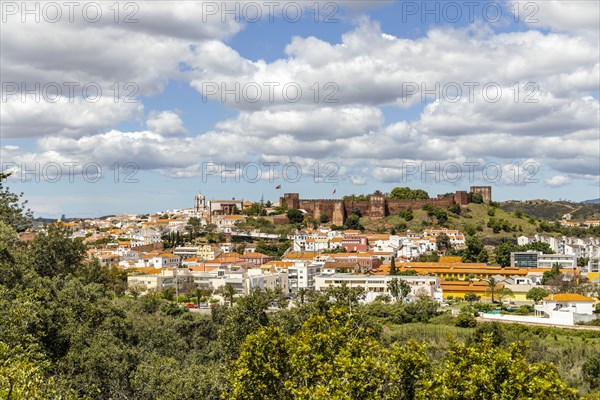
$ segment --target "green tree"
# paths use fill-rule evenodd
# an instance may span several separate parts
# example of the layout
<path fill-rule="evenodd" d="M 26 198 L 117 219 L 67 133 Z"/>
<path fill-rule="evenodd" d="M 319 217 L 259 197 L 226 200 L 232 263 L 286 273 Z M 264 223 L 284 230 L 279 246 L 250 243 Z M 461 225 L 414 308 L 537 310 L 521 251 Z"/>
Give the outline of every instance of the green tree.
<path fill-rule="evenodd" d="M 279 327 L 265 327 L 247 338 L 243 345 L 238 359 L 233 362 L 230 377 L 233 390 L 230 394 L 231 399 L 264 400 L 272 400 L 287 399 L 292 397 L 290 391 L 286 386 L 286 382 L 289 378 L 286 373 L 290 369 L 288 340 Z"/>
<path fill-rule="evenodd" d="M 460 215 L 461 213 L 461 207 L 459 204 L 455 203 L 456 204 L 452 204 L 448 209 L 450 212 L 456 215 Z"/>
<path fill-rule="evenodd" d="M 396 265 L 395 261 L 395 257 L 392 256 L 390 265 L 390 269 L 389 274 L 392 275 L 397 275 Z"/>
<path fill-rule="evenodd" d="M 59 382 L 53 377 L 48 375 L 51 365 L 42 355 L 32 350 L 22 351 L 11 354 L 6 344 L 0 341 L 0 397 L 7 400 L 18 399 L 40 400 L 55 399 L 62 399 L 69 400 L 78 398 L 75 392 L 68 389 Z"/>
<path fill-rule="evenodd" d="M 387 287 L 390 294 L 394 299 L 396 301 L 399 299 L 400 295 L 400 287 L 399 280 L 398 278 L 394 278 L 387 282 Z"/>
<path fill-rule="evenodd" d="M 365 298 L 365 290 L 363 286 L 355 287 L 350 287 L 344 282 L 338 287 L 330 286 L 325 293 L 325 297 L 328 299 L 332 299 L 337 305 L 341 306 L 354 307 L 358 306 L 359 302 Z"/>
<path fill-rule="evenodd" d="M 514 294 L 512 290 L 510 289 L 505 287 L 498 290 L 497 291 L 497 296 L 500 302 L 501 304 L 505 298 L 513 298 L 514 296 Z"/>
<path fill-rule="evenodd" d="M 538 303 L 540 301 L 545 297 L 548 296 L 548 293 L 544 288 L 540 287 L 534 287 L 527 292 L 526 297 L 526 298 L 534 301 L 534 303 Z"/>
<path fill-rule="evenodd" d="M 300 288 L 296 293 L 296 297 L 299 301 L 299 302 L 302 306 L 305 302 L 306 298 L 309 293 L 309 289 L 305 288 Z"/>
<path fill-rule="evenodd" d="M 586 268 L 588 264 L 589 260 L 589 258 L 587 257 L 578 257 L 577 260 L 577 266 L 580 268 Z"/>
<path fill-rule="evenodd" d="M 388 290 L 393 298 L 397 301 L 399 300 L 403 302 L 405 297 L 411 292 L 411 286 L 405 280 L 398 278 L 394 278 L 387 282 L 387 286 Z"/>
<path fill-rule="evenodd" d="M 346 400 L 357 399 L 365 400 L 386 399 L 412 399 L 421 387 L 421 380 L 429 374 L 430 366 L 424 346 L 410 341 L 402 347 L 396 344 L 385 350 L 375 338 L 373 327 L 364 324 L 354 316 L 350 316 L 345 308 L 333 307 L 324 313 L 311 316 L 296 333 L 286 337 L 279 328 L 263 328 L 255 334 L 249 336 L 242 347 L 242 352 L 229 374 L 232 390 L 226 397 L 232 399 L 257 399 L 324 400 L 333 398 Z"/>
<path fill-rule="evenodd" d="M 221 295 L 226 299 L 230 301 L 229 302 L 230 307 L 234 305 L 233 304 L 234 298 L 237 293 L 237 290 L 231 284 L 227 284 L 223 286 L 221 286 L 218 290 L 217 288 L 217 293 Z"/>
<path fill-rule="evenodd" d="M 455 322 L 455 326 L 465 328 L 473 328 L 477 326 L 477 322 L 475 318 L 472 313 L 466 310 L 462 310 L 458 315 L 456 318 Z"/>
<path fill-rule="evenodd" d="M 72 274 L 81 268 L 83 260 L 86 254 L 86 248 L 80 238 L 73 240 L 68 237 L 70 233 L 66 228 L 52 224 L 48 226 L 47 231 L 38 233 L 35 238 L 31 241 L 30 253 L 32 257 L 31 264 L 33 268 L 40 276 L 53 277 L 60 275 Z"/>
<path fill-rule="evenodd" d="M 452 247 L 450 239 L 445 233 L 441 233 L 443 234 L 438 235 L 436 239 L 437 248 L 440 250 L 447 250 L 451 248 Z"/>
<path fill-rule="evenodd" d="M 233 306 L 228 309 L 227 314 L 219 331 L 219 345 L 222 358 L 230 362 L 239 356 L 242 344 L 248 335 L 254 333 L 263 326 L 267 326 L 269 321 L 266 311 L 276 298 L 273 292 L 255 288 L 250 294 L 239 298 Z"/>
<path fill-rule="evenodd" d="M 319 220 L 321 224 L 325 224 L 329 222 L 329 219 L 327 215 L 323 213 L 320 216 Z"/>
<path fill-rule="evenodd" d="M 591 354 L 586 360 L 582 366 L 582 370 L 584 378 L 589 382 L 591 388 L 596 388 L 600 387 L 600 354 Z"/>
<path fill-rule="evenodd" d="M 317 228 L 319 224 L 317 220 L 311 217 L 307 217 L 304 221 L 306 227 L 311 227 L 314 229 L 316 229 Z"/>
<path fill-rule="evenodd" d="M 495 278 L 491 277 L 490 278 L 486 280 L 488 288 L 490 289 L 492 303 L 495 302 L 495 295 L 497 288 L 498 283 L 497 282 Z"/>
<path fill-rule="evenodd" d="M 550 283 L 550 281 L 551 281 L 557 278 L 560 278 L 561 274 L 560 267 L 558 263 L 554 263 L 552 266 L 550 271 L 545 271 L 542 276 L 542 285 L 546 285 Z"/>
<path fill-rule="evenodd" d="M 496 262 L 503 267 L 510 266 L 511 260 L 511 252 L 518 251 L 517 249 L 518 247 L 513 243 L 509 241 L 506 241 L 499 244 L 496 248 L 495 252 L 496 258 Z"/>
<path fill-rule="evenodd" d="M 421 189 L 417 189 L 413 190 L 407 187 L 395 187 L 390 193 L 389 198 L 392 199 L 429 199 L 429 196 L 427 192 Z"/>
<path fill-rule="evenodd" d="M 0 172 L 0 221 L 10 226 L 18 232 L 23 232 L 32 226 L 33 215 L 31 211 L 26 208 L 27 201 L 22 199 L 24 194 L 22 193 L 18 195 L 11 192 L 9 187 L 5 186 L 5 181 L 11 175 L 9 174 Z"/>
<path fill-rule="evenodd" d="M 479 296 L 472 292 L 465 293 L 464 300 L 470 303 L 477 301 L 480 299 L 480 296 Z"/>
<path fill-rule="evenodd" d="M 414 217 L 412 208 L 408 208 L 404 210 L 402 210 L 399 212 L 399 216 L 407 221 L 407 222 L 412 220 Z"/>
<path fill-rule="evenodd" d="M 477 262 L 483 263 L 488 261 L 488 254 L 484 247 L 483 243 L 475 237 L 468 237 L 466 240 L 466 247 L 464 250 L 462 258 L 462 262 L 468 263 L 472 263 Z"/>
<path fill-rule="evenodd" d="M 537 251 L 541 252 L 545 254 L 554 254 L 554 252 L 548 243 L 535 241 L 524 245 L 520 247 L 518 251 L 526 251 L 530 250 Z"/>
<path fill-rule="evenodd" d="M 483 202 L 483 198 L 481 194 L 477 193 L 472 193 L 471 198 L 472 203 L 478 204 L 482 204 Z"/>
<path fill-rule="evenodd" d="M 302 223 L 304 219 L 304 213 L 301 211 L 297 209 L 290 209 L 287 211 L 287 215 L 289 222 L 293 224 L 298 223 Z"/>
<path fill-rule="evenodd" d="M 200 236 L 202 229 L 202 224 L 200 219 L 196 217 L 190 217 L 185 227 L 185 228 L 188 232 L 190 237 L 190 241 L 192 241 L 199 236 Z"/>
<path fill-rule="evenodd" d="M 347 219 L 345 223 L 346 228 L 349 229 L 358 230 L 362 230 L 363 228 L 361 224 L 360 223 L 360 218 L 359 216 L 355 214 L 351 214 Z"/>
<path fill-rule="evenodd" d="M 526 346 L 522 343 L 513 343 L 506 349 L 494 345 L 491 336 L 487 335 L 482 342 L 471 347 L 455 342 L 451 344 L 448 355 L 443 366 L 436 370 L 423 381 L 423 389 L 417 393 L 415 400 L 436 399 L 444 400 L 457 399 L 471 400 L 486 399 L 508 399 L 573 400 L 578 398 L 577 391 L 569 388 L 560 378 L 555 366 L 551 364 L 537 363 L 530 364 L 526 362 Z"/>

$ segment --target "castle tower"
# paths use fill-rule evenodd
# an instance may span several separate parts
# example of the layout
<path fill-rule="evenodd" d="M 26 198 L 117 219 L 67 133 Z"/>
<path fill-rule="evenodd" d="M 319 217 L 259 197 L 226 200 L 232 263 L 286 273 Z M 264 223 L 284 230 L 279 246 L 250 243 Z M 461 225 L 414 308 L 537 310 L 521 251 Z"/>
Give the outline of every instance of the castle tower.
<path fill-rule="evenodd" d="M 387 215 L 386 210 L 386 198 L 382 195 L 371 195 L 369 202 L 370 202 L 369 207 L 369 216 L 374 219 L 379 219 L 383 218 Z"/>
<path fill-rule="evenodd" d="M 284 193 L 284 197 L 280 198 L 280 204 L 281 206 L 286 205 L 288 209 L 298 209 L 300 208 L 299 203 L 299 193 Z"/>
<path fill-rule="evenodd" d="M 346 217 L 344 203 L 340 201 L 336 202 L 335 201 L 333 212 L 331 224 L 340 226 L 344 224 Z"/>
<path fill-rule="evenodd" d="M 488 204 L 492 202 L 492 187 L 490 186 L 471 186 L 470 188 L 470 192 L 471 194 L 476 193 L 480 194 L 482 196 L 483 202 Z"/>

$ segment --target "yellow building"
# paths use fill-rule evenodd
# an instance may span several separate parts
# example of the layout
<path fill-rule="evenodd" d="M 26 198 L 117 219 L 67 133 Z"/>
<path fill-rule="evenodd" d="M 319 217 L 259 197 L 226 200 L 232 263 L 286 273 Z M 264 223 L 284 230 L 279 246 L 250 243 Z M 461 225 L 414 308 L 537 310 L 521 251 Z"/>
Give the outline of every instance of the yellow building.
<path fill-rule="evenodd" d="M 205 244 L 203 245 L 198 246 L 197 252 L 197 256 L 201 259 L 206 260 L 212 260 L 215 258 L 215 254 L 214 247 L 209 244 Z"/>
<path fill-rule="evenodd" d="M 480 297 L 483 300 L 491 300 L 491 289 L 487 282 L 476 282 L 454 281 L 446 281 L 442 280 L 441 285 L 444 299 L 448 299 L 448 296 L 465 298 L 463 297 L 468 293 L 473 293 Z M 504 284 L 498 284 L 494 287 L 496 291 L 504 288 Z"/>

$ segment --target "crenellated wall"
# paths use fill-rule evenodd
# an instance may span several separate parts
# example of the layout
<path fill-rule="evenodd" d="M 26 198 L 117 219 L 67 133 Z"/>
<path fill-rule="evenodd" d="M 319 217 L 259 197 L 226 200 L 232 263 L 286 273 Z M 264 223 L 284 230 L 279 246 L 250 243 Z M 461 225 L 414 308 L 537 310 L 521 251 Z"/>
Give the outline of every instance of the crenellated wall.
<path fill-rule="evenodd" d="M 369 201 L 363 201 L 328 199 L 300 199 L 298 193 L 285 193 L 280 200 L 280 204 L 285 204 L 289 208 L 303 209 L 318 221 L 324 213 L 332 223 L 336 225 L 343 225 L 346 219 L 354 210 L 358 210 L 362 216 L 367 216 L 374 219 L 380 219 L 408 208 L 419 209 L 427 204 L 442 208 L 448 208 L 454 204 L 465 206 L 470 202 L 472 193 L 481 193 L 485 203 L 491 202 L 491 187 L 487 186 L 484 187 L 471 187 L 470 192 L 462 191 L 458 191 L 452 196 L 445 197 L 441 196 L 437 198 L 412 200 L 394 200 L 388 199 L 382 195 L 371 195 Z"/>

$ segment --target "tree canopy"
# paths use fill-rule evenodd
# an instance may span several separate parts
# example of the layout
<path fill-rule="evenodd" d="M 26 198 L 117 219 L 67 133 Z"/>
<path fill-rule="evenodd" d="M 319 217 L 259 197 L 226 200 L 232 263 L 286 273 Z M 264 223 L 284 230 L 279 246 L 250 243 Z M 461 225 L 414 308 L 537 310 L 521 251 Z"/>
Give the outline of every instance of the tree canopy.
<path fill-rule="evenodd" d="M 408 199 L 429 199 L 429 196 L 427 192 L 421 189 L 411 189 L 407 187 L 396 187 L 390 192 L 389 197 L 391 199 L 397 199 L 401 200 Z"/>

